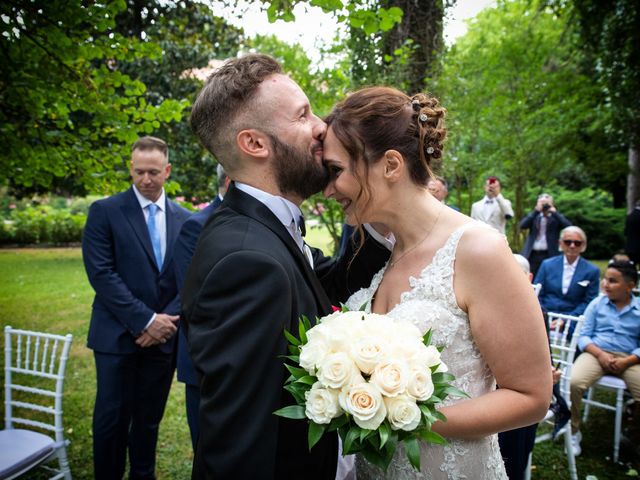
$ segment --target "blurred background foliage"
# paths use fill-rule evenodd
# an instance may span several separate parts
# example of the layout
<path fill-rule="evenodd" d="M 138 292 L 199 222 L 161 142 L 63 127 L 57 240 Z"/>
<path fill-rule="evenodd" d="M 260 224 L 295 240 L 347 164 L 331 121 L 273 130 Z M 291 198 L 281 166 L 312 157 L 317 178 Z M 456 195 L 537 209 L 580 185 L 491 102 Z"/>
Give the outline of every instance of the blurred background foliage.
<path fill-rule="evenodd" d="M 588 256 L 605 258 L 622 246 L 622 226 L 625 212 L 638 198 L 638 134 L 640 127 L 640 8 L 636 0 L 500 0 L 470 21 L 468 32 L 449 47 L 443 42 L 443 17 L 456 0 L 355 0 L 259 0 L 270 19 L 292 20 L 295 5 L 315 6 L 335 15 L 340 27 L 334 43 L 320 47 L 321 58 L 333 61 L 312 61 L 300 45 L 289 45 L 272 36 L 247 37 L 241 28 L 230 25 L 209 2 L 188 0 L 105 0 L 98 2 L 11 0 L 0 4 L 0 51 L 4 62 L 0 77 L 0 205 L 4 221 L 0 241 L 7 243 L 59 243 L 74 236 L 83 221 L 67 207 L 78 199 L 120 191 L 129 184 L 127 164 L 131 144 L 139 135 L 153 134 L 168 140 L 174 170 L 166 191 L 195 205 L 207 201 L 215 194 L 215 159 L 198 144 L 188 127 L 189 108 L 214 62 L 257 50 L 277 57 L 308 95 L 316 113 L 324 115 L 348 92 L 363 85 L 390 84 L 410 93 L 425 89 L 437 95 L 448 110 L 449 141 L 443 163 L 433 167 L 450 181 L 449 201 L 468 213 L 472 202 L 482 197 L 482 185 L 487 174 L 501 177 L 504 195 L 512 201 L 517 217 L 509 223 L 508 235 L 513 250 L 519 250 L 523 237 L 516 224 L 534 205 L 536 196 L 544 190 L 554 195 L 558 209 L 590 235 Z M 341 208 L 317 194 L 304 207 L 325 226 L 336 243 L 340 235 Z M 48 227 L 37 226 L 47 216 L 55 217 Z M 18 234 L 19 227 L 35 231 Z"/>

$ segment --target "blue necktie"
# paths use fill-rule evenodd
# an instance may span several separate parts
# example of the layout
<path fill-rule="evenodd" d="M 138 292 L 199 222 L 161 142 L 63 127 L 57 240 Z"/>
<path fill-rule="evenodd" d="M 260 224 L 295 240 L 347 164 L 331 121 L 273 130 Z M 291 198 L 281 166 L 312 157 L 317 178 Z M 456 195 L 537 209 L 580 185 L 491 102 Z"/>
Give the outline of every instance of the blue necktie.
<path fill-rule="evenodd" d="M 149 217 L 148 215 L 147 225 L 157 265 L 159 270 L 162 268 L 163 261 L 161 249 L 161 243 L 160 234 L 156 226 L 156 213 L 158 209 L 158 205 L 151 203 L 148 207 Z"/>

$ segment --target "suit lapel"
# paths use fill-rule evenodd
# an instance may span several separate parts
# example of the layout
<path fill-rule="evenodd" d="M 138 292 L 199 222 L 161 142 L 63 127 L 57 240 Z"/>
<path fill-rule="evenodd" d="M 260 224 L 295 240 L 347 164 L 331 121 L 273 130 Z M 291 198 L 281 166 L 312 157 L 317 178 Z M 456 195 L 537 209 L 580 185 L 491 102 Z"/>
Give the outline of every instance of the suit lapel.
<path fill-rule="evenodd" d="M 223 203 L 230 208 L 242 214 L 246 215 L 263 224 L 277 235 L 286 247 L 300 270 L 302 271 L 309 286 L 313 292 L 319 308 L 320 312 L 329 312 L 331 303 L 311 266 L 291 235 L 277 217 L 261 202 L 237 188 L 232 183 L 226 195 Z"/>
<path fill-rule="evenodd" d="M 166 211 L 165 215 L 166 225 L 166 246 L 165 258 L 164 256 L 162 271 L 164 271 L 167 265 L 169 265 L 172 259 L 173 249 L 171 247 L 174 243 L 179 233 L 179 229 L 176 226 L 176 219 L 177 213 L 175 205 L 165 196 L 165 201 Z"/>
<path fill-rule="evenodd" d="M 126 192 L 124 205 L 121 206 L 122 212 L 134 231 L 153 266 L 157 269 L 157 267 L 149 234 L 142 210 L 133 190 L 133 186 Z"/>
<path fill-rule="evenodd" d="M 579 257 L 577 261 L 578 262 L 577 264 L 567 292 L 567 296 L 569 294 L 577 283 L 579 281 L 581 281 L 582 273 L 584 265 L 583 266 L 583 261 L 582 257 Z"/>

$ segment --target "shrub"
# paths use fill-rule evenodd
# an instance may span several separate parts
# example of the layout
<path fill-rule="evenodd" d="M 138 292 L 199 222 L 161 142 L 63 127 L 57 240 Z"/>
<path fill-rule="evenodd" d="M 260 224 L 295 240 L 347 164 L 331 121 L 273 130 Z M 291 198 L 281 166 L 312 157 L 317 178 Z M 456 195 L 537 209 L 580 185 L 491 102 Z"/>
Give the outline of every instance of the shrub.
<path fill-rule="evenodd" d="M 47 243 L 62 244 L 80 242 L 82 233 L 86 219 L 86 214 L 82 213 L 73 214 L 67 209 L 55 209 L 45 205 L 27 207 L 22 210 L 15 210 L 11 212 L 10 221 L 4 221 L 0 233 L 0 243 L 16 243 L 22 245 Z"/>
<path fill-rule="evenodd" d="M 50 237 L 51 225 L 47 218 L 51 211 L 50 207 L 44 206 L 28 207 L 23 210 L 12 212 L 11 217 L 14 222 L 14 241 L 19 244 L 36 244 L 48 241 Z"/>

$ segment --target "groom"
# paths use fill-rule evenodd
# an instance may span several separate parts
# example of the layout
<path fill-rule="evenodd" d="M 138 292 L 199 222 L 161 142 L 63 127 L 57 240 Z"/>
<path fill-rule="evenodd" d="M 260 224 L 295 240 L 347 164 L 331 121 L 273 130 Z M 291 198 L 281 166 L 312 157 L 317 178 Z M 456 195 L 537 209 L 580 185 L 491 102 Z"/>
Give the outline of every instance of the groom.
<path fill-rule="evenodd" d="M 210 76 L 192 108 L 191 125 L 201 142 L 215 155 L 233 182 L 217 212 L 204 227 L 185 281 L 183 296 L 183 318 L 187 323 L 189 350 L 201 379 L 200 434 L 194 458 L 193 478 L 292 479 L 334 479 L 336 470 L 337 437 L 329 433 L 309 452 L 307 440 L 307 421 L 278 418 L 272 412 L 295 401 L 282 387 L 287 376 L 282 357 L 288 353 L 283 331 L 296 332 L 302 313 L 311 319 L 331 313 L 331 305 L 345 300 L 349 294 L 366 285 L 388 257 L 388 251 L 368 236 L 362 248 L 351 264 L 352 248 L 337 262 L 326 257 L 317 249 L 311 249 L 303 242 L 304 225 L 299 207 L 302 201 L 325 186 L 328 174 L 322 164 L 322 144 L 327 125 L 312 113 L 307 96 L 272 57 L 256 54 L 229 61 Z"/>

